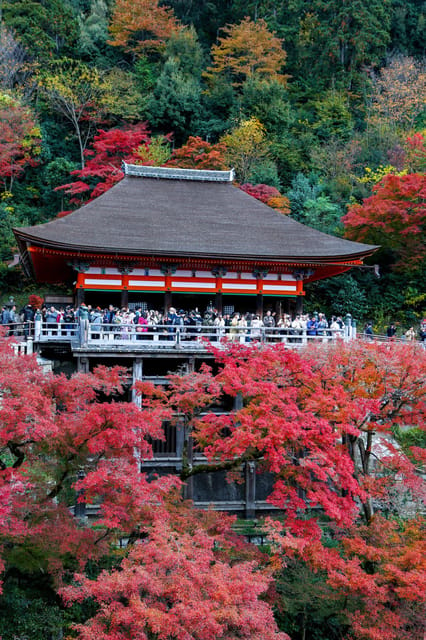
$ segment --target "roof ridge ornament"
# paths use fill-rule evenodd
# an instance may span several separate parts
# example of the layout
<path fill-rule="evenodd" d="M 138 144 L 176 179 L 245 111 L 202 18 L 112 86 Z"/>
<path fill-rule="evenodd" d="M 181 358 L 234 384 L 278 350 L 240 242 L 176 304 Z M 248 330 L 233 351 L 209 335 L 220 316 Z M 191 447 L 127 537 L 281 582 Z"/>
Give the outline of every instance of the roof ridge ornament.
<path fill-rule="evenodd" d="M 216 170 L 183 169 L 174 167 L 155 167 L 151 166 L 128 164 L 123 161 L 123 171 L 126 176 L 165 179 L 201 181 L 224 182 L 233 182 L 235 178 L 234 168 L 228 171 Z"/>

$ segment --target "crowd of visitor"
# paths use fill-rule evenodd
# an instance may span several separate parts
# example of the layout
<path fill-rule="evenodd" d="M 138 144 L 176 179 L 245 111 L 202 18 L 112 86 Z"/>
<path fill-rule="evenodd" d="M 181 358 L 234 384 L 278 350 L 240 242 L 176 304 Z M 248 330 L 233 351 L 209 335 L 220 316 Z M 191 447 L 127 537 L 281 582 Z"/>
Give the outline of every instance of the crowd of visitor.
<path fill-rule="evenodd" d="M 143 308 L 139 306 L 118 308 L 110 304 L 107 308 L 95 307 L 83 303 L 75 308 L 70 305 L 57 308 L 53 305 L 34 310 L 28 303 L 18 314 L 15 305 L 2 307 L 0 319 L 3 325 L 12 325 L 20 323 L 27 327 L 36 320 L 41 320 L 52 330 L 68 333 L 83 319 L 91 329 L 91 334 L 102 334 L 106 331 L 130 335 L 156 332 L 171 335 L 179 328 L 180 334 L 189 338 L 193 337 L 200 333 L 220 339 L 226 336 L 231 341 L 254 341 L 266 334 L 278 336 L 297 336 L 301 335 L 331 337 L 343 336 L 345 324 L 341 316 L 332 316 L 329 320 L 324 313 L 306 314 L 280 314 L 268 309 L 264 315 L 248 312 L 221 313 L 211 305 L 202 313 L 196 308 L 189 311 L 179 310 L 171 306 L 166 314 L 158 310 Z M 400 336 L 409 341 L 416 340 L 426 341 L 426 322 L 422 322 L 419 333 L 412 327 Z M 367 339 L 374 339 L 372 322 L 367 322 L 361 332 Z M 397 330 L 392 322 L 385 332 L 388 340 L 395 339 Z"/>

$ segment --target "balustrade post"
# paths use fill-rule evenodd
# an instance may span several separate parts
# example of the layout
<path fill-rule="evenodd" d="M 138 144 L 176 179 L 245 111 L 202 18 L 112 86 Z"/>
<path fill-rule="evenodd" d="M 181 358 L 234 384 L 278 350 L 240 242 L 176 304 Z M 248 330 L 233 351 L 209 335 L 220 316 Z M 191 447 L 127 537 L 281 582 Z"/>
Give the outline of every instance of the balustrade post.
<path fill-rule="evenodd" d="M 357 324 L 355 319 L 352 319 L 351 335 L 351 339 L 354 340 L 356 340 L 357 334 Z"/>
<path fill-rule="evenodd" d="M 83 318 L 81 318 L 79 324 L 80 342 L 80 346 L 86 346 L 88 341 L 88 320 Z"/>
<path fill-rule="evenodd" d="M 302 331 L 302 344 L 305 345 L 306 345 L 308 341 L 307 335 L 307 331 L 308 330 L 304 329 Z"/>
<path fill-rule="evenodd" d="M 33 354 L 33 339 L 30 337 L 28 337 L 26 342 L 27 348 L 27 354 L 29 355 Z"/>
<path fill-rule="evenodd" d="M 350 313 L 348 313 L 345 318 L 344 335 L 344 341 L 346 342 L 350 340 L 351 338 L 351 325 L 352 317 Z"/>
<path fill-rule="evenodd" d="M 40 319 L 36 319 L 34 323 L 34 340 L 36 341 L 40 341 L 41 334 L 42 328 L 42 322 L 41 317 Z"/>

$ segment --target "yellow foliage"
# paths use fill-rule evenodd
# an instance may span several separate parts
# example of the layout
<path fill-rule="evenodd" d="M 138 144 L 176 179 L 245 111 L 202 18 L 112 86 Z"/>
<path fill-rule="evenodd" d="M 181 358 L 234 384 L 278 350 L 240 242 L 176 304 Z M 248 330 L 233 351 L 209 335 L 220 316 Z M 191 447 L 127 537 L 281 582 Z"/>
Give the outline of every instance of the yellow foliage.
<path fill-rule="evenodd" d="M 407 175 L 408 171 L 405 169 L 399 172 L 394 166 L 390 165 L 385 166 L 381 165 L 373 171 L 370 167 L 366 167 L 364 171 L 364 176 L 357 179 L 361 184 L 374 185 L 379 183 L 386 175 L 391 174 L 399 176 Z"/>
<path fill-rule="evenodd" d="M 263 160 L 268 157 L 269 151 L 269 144 L 267 140 L 265 127 L 257 118 L 253 117 L 244 121 L 230 133 L 223 136 L 219 141 L 225 145 L 226 150 L 224 155 L 228 165 L 234 167 L 238 178 L 241 182 L 245 182 L 256 163 Z"/>

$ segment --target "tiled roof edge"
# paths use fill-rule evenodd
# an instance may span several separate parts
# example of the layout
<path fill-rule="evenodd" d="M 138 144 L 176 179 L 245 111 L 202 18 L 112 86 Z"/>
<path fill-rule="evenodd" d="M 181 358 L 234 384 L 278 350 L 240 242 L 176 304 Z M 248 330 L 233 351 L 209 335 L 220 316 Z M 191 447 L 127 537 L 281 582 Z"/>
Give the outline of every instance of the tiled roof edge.
<path fill-rule="evenodd" d="M 153 178 L 198 181 L 227 182 L 233 182 L 235 177 L 234 169 L 227 171 L 199 170 L 195 169 L 186 169 L 171 167 L 158 167 L 138 165 L 128 164 L 123 161 L 123 169 L 126 176 Z"/>

